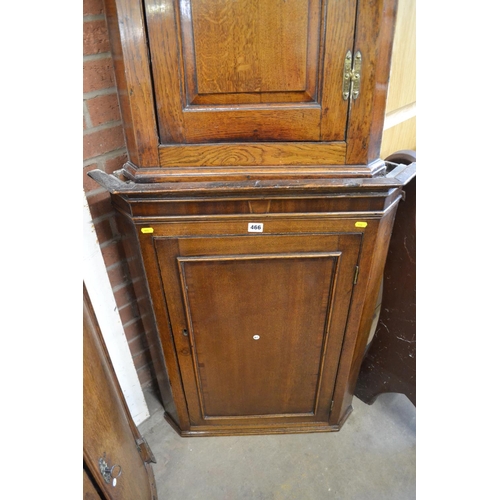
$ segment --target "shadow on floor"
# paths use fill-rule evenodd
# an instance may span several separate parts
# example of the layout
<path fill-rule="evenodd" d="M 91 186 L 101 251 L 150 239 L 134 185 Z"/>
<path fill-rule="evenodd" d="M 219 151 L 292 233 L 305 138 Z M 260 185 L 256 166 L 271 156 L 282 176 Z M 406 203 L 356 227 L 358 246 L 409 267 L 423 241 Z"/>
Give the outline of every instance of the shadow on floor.
<path fill-rule="evenodd" d="M 153 392 L 148 392 L 145 397 L 152 416 L 138 428 L 148 442 L 157 460 L 153 466 L 158 490 L 158 500 L 321 500 L 325 499 L 354 500 L 407 500 L 416 498 L 416 409 L 403 394 L 383 394 L 370 406 L 355 398 L 353 402 L 353 411 L 340 432 L 284 435 L 190 438 L 180 438 L 164 419 L 161 406 Z"/>

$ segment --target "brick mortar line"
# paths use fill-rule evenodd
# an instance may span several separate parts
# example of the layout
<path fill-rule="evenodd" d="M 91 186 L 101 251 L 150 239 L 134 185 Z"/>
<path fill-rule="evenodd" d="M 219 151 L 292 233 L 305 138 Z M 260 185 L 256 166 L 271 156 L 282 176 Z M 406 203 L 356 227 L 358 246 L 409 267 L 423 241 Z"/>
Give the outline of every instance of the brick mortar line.
<path fill-rule="evenodd" d="M 96 156 L 83 161 L 83 168 L 84 168 L 94 163 L 99 163 L 97 164 L 103 167 L 101 169 L 102 171 L 104 167 L 104 164 L 107 160 L 113 159 L 118 156 L 127 152 L 125 147 L 122 147 Z M 100 164 L 100 162 L 104 163 L 101 165 Z"/>
<path fill-rule="evenodd" d="M 103 222 L 107 219 L 111 220 L 115 217 L 115 213 L 116 212 L 112 211 L 105 214 L 95 218 L 91 221 L 96 225 L 99 224 Z M 108 192 L 104 187 L 104 192 L 108 193 Z M 107 269 L 114 264 L 112 264 L 105 269 Z"/>
<path fill-rule="evenodd" d="M 132 354 L 132 358 L 136 358 L 141 355 L 145 353 L 150 351 L 150 349 L 148 348 L 145 349 L 133 355 Z M 147 365 L 143 365 L 141 366 L 145 366 Z"/>
<path fill-rule="evenodd" d="M 131 301 L 122 306 L 117 309 L 119 311 L 126 309 L 128 307 L 136 305 L 133 301 Z M 141 317 L 143 316 L 138 316 Z"/>
<path fill-rule="evenodd" d="M 142 338 L 144 338 L 144 334 L 142 334 L 144 333 L 140 334 L 129 340 L 127 340 L 128 345 L 129 344 L 133 342 L 137 339 Z"/>
<path fill-rule="evenodd" d="M 85 99 L 83 102 L 83 113 L 85 120 L 86 126 L 86 130 L 87 130 L 93 126 L 92 123 L 90 116 Z"/>
<path fill-rule="evenodd" d="M 99 241 L 99 242 L 101 249 L 101 251 L 114 244 L 119 242 L 119 238 L 117 241 L 116 238 L 112 238 L 102 242 Z M 124 283 L 123 280 L 122 283 Z"/>
<path fill-rule="evenodd" d="M 149 294 L 146 294 L 142 295 L 143 296 L 137 298 L 136 301 L 137 302 L 142 301 L 140 300 L 145 300 L 145 299 L 149 300 Z"/>
<path fill-rule="evenodd" d="M 117 242 L 114 237 L 101 243 L 101 241 L 99 241 L 99 242 L 101 249 L 102 251 L 102 249 L 112 245 L 113 244 Z M 107 267 L 106 269 L 106 271 L 109 275 L 109 272 L 113 272 L 113 270 L 109 271 Z M 122 261 L 117 261 L 120 262 Z"/>
<path fill-rule="evenodd" d="M 142 295 L 142 296 L 137 299 L 136 299 L 131 302 L 126 302 L 128 303 L 124 305 L 119 308 L 118 310 L 122 309 L 135 303 L 137 306 L 137 301 L 145 299 L 150 297 L 147 295 Z M 109 267 L 117 265 L 118 263 L 114 264 L 112 264 L 108 267 L 105 269 L 109 269 Z M 124 260 L 121 260 L 120 263 L 125 263 L 128 261 Z M 146 315 L 148 316 L 151 314 L 149 313 Z"/>
<path fill-rule="evenodd" d="M 115 237 L 113 238 L 112 238 L 103 242 L 100 242 L 100 246 L 101 250 L 102 250 L 114 244 L 119 242 L 122 239 L 119 237 Z"/>
<path fill-rule="evenodd" d="M 100 170 L 105 171 L 105 164 L 107 160 L 114 159 L 119 156 L 126 154 L 126 149 L 124 152 L 123 148 L 119 148 L 108 152 L 101 155 L 97 155 L 89 158 L 83 161 L 83 169 L 95 163 L 97 164 Z M 113 153 L 108 157 L 108 153 Z"/>
<path fill-rule="evenodd" d="M 85 193 L 86 197 L 89 198 L 98 195 L 107 191 L 104 187 L 100 186 Z M 95 225 L 95 221 L 93 221 L 94 223 Z"/>
<path fill-rule="evenodd" d="M 95 54 L 85 55 L 83 57 L 83 62 L 96 61 L 106 59 L 111 59 L 111 52 L 107 51 L 109 52 L 104 52 Z"/>
<path fill-rule="evenodd" d="M 95 225 L 103 221 L 108 218 L 114 217 L 116 215 L 112 212 L 107 213 L 109 214 L 102 215 L 94 219 L 92 219 L 93 224 Z M 122 262 L 122 260 L 121 260 L 117 262 Z"/>
<path fill-rule="evenodd" d="M 112 86 L 114 87 L 110 87 L 103 89 L 97 90 L 85 93 L 83 93 L 83 101 L 87 101 L 96 97 L 115 94 L 118 95 L 116 86 Z"/>
<path fill-rule="evenodd" d="M 83 22 L 89 22 L 93 21 L 106 20 L 105 15 L 103 14 L 95 14 L 93 15 L 84 15 L 83 18 Z"/>
<path fill-rule="evenodd" d="M 126 328 L 131 325 L 140 321 L 141 321 L 142 317 L 140 316 L 138 317 L 132 318 L 132 319 L 125 323 L 123 323 L 123 327 Z"/>
<path fill-rule="evenodd" d="M 88 128 L 87 129 L 83 131 L 83 136 L 86 136 L 96 132 L 98 132 L 116 127 L 117 126 L 121 126 L 123 125 L 121 120 L 114 120 L 94 127 Z"/>
<path fill-rule="evenodd" d="M 136 368 L 137 373 L 138 372 L 142 370 L 146 370 L 144 369 L 149 368 L 151 369 L 153 367 L 153 363 L 151 362 L 147 363 L 149 364 L 144 365 L 139 368 Z M 143 384 L 147 384 L 150 382 L 146 382 Z"/>
<path fill-rule="evenodd" d="M 119 284 L 112 288 L 113 293 L 115 293 L 131 285 L 133 285 L 133 282 L 129 280 L 128 280 Z"/>
<path fill-rule="evenodd" d="M 120 266 L 121 267 L 123 260 L 116 262 L 106 267 L 106 271 L 112 271 L 116 268 Z M 118 309 L 118 310 L 122 309 L 127 306 L 126 305 L 119 308 Z M 111 219 L 112 217 L 110 216 L 109 218 Z"/>

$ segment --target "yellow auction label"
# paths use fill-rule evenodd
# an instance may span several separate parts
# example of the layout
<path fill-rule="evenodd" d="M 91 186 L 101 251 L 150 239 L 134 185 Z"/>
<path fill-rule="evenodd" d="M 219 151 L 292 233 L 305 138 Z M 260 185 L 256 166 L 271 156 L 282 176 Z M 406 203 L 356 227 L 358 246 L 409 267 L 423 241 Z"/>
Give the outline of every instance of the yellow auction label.
<path fill-rule="evenodd" d="M 148 228 L 141 228 L 141 232 L 144 233 L 153 233 L 154 231 L 154 229 L 150 227 Z"/>
<path fill-rule="evenodd" d="M 359 227 L 363 228 L 367 226 L 367 222 L 357 221 L 359 222 L 355 222 L 355 227 Z"/>

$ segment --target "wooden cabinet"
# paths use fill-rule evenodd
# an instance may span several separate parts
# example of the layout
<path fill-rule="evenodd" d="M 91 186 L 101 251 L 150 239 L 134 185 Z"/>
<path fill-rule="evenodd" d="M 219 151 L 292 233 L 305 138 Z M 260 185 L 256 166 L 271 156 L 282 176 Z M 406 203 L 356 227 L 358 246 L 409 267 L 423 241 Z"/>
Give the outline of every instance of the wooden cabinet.
<path fill-rule="evenodd" d="M 384 169 L 379 153 L 387 90 L 396 0 L 238 0 L 145 0 L 144 5 L 138 0 L 105 0 L 107 14 L 130 162 L 124 169 L 125 176 L 137 182 L 213 179 L 232 180 L 300 177 L 371 176 Z"/>
<path fill-rule="evenodd" d="M 186 227 L 184 235 L 170 235 L 172 228 L 157 226 L 152 241 L 160 271 L 161 291 L 165 294 L 191 425 L 211 427 L 249 425 L 303 423 L 313 424 L 328 423 L 333 388 L 361 242 L 361 234 L 324 233 L 304 235 L 305 223 L 266 221 L 263 225 L 266 232 L 259 236 L 236 235 L 249 224 L 238 220 L 226 226 L 227 236 L 222 236 L 219 228 L 212 234 L 199 223 Z M 279 234 L 276 228 L 286 226 L 286 234 Z M 192 237 L 197 228 L 206 235 Z"/>
<path fill-rule="evenodd" d="M 143 305 L 143 319 L 153 318 L 149 340 L 167 419 L 183 435 L 290 432 L 338 430 L 347 417 L 379 287 L 393 221 L 403 185 L 414 175 L 415 165 L 388 166 L 379 157 L 395 10 L 395 1 L 311 0 L 145 0 L 106 0 L 106 8 L 130 162 L 112 176 L 93 170 L 89 175 L 110 190 L 134 277 L 146 276 L 151 303 Z"/>

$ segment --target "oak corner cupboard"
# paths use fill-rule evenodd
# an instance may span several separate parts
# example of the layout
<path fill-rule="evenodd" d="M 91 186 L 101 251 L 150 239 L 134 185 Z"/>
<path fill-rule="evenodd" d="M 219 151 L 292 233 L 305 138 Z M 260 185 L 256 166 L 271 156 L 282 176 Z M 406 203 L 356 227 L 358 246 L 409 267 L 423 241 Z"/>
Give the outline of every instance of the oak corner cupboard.
<path fill-rule="evenodd" d="M 113 176 L 97 170 L 88 174 L 110 191 L 134 277 L 146 276 L 148 300 L 140 310 L 148 331 L 150 348 L 167 420 L 183 436 L 329 431 L 338 431 L 352 410 L 351 403 L 372 320 L 396 210 L 405 185 L 415 174 L 416 165 L 389 164 L 379 157 L 389 74 L 396 0 L 104 0 L 129 159 Z"/>

